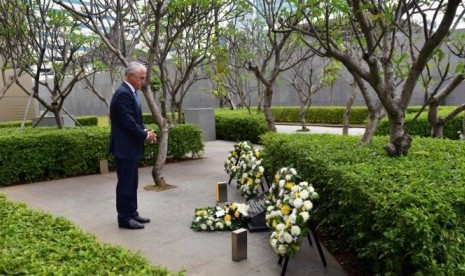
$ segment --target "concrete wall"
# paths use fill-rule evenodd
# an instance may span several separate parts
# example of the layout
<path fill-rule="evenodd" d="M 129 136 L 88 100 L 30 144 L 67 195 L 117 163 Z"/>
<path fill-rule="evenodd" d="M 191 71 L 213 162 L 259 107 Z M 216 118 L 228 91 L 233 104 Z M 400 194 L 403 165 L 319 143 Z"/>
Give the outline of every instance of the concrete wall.
<path fill-rule="evenodd" d="M 108 114 L 108 107 L 101 101 L 93 93 L 86 89 L 84 83 L 78 83 L 74 88 L 73 92 L 68 96 L 64 106 L 73 116 L 88 115 L 104 115 Z M 21 120 L 29 97 L 17 87 L 14 88 L 0 101 L 0 121 Z M 183 108 L 204 108 L 219 107 L 220 101 L 211 94 L 212 85 L 209 81 L 204 80 L 192 86 L 184 102 Z M 348 83 L 342 78 L 338 79 L 332 88 L 327 88 L 312 97 L 312 106 L 342 106 L 346 104 L 346 100 L 348 93 L 351 89 Z M 273 106 L 286 106 L 299 104 L 298 95 L 294 89 L 280 81 L 275 90 L 273 101 Z M 121 80 L 117 81 L 113 88 L 109 74 L 102 74 L 96 80 L 96 89 L 110 102 L 112 94 L 114 89 L 121 84 Z M 461 84 L 452 95 L 448 97 L 444 104 L 451 105 L 457 105 L 465 103 L 465 93 L 463 93 L 465 84 Z M 422 105 L 424 102 L 424 92 L 417 86 L 411 101 L 410 105 Z M 28 119 L 40 115 L 45 109 L 36 102 L 29 111 L 28 115 Z M 360 92 L 357 92 L 355 103 L 356 106 L 364 106 L 365 104 Z M 144 98 L 141 96 L 142 107 L 144 112 L 150 112 Z M 22 78 L 21 80 L 25 85 L 32 86 L 32 81 L 28 78 Z M 252 105 L 257 105 L 256 95 L 252 95 Z M 40 89 L 40 94 L 48 93 L 44 89 Z M 375 94 L 372 90 L 370 93 Z"/>
<path fill-rule="evenodd" d="M 6 93 L 0 101 L 0 122 L 11 121 L 17 121 L 22 120 L 25 114 L 28 101 L 29 97 L 18 85 L 14 84 Z M 20 81 L 27 89 L 32 90 L 32 82 L 31 78 L 27 77 L 21 77 Z M 27 119 L 30 119 L 35 116 L 35 106 L 32 102 L 27 113 Z M 0 77 L 0 88 L 3 88 L 4 86 L 3 80 Z M 12 70 L 8 70 L 6 73 L 8 77 L 12 75 Z"/>

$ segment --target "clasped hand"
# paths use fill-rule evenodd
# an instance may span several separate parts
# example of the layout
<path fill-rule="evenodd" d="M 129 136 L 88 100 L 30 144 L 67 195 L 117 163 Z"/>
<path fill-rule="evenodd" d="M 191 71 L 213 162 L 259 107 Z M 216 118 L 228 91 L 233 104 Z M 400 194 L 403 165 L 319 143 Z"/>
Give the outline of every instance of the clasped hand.
<path fill-rule="evenodd" d="M 153 144 L 156 140 L 156 135 L 152 129 L 148 129 L 147 132 L 148 130 L 148 136 L 147 141 L 151 144 Z"/>

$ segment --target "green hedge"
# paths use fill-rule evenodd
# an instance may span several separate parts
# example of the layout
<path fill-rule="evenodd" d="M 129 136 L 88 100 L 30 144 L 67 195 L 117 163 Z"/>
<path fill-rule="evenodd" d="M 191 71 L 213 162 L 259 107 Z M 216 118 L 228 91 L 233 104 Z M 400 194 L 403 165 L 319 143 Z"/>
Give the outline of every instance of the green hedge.
<path fill-rule="evenodd" d="M 203 135 L 201 130 L 197 126 L 189 124 L 179 124 L 181 125 L 176 125 L 169 130 L 168 151 L 167 158 L 170 160 L 180 160 L 187 157 L 198 157 L 202 155 L 204 150 Z M 141 165 L 145 166 L 154 164 L 158 153 L 158 143 L 146 144 L 145 149 L 144 156 L 141 161 Z M 150 125 L 154 129 L 158 136 L 160 136 L 160 130 L 154 125 Z"/>
<path fill-rule="evenodd" d="M 345 107 L 338 106 L 336 107 L 326 107 L 317 106 L 313 107 L 310 107 L 306 114 L 306 122 L 309 124 L 342 124 Z M 300 107 L 272 107 L 272 113 L 276 122 L 283 123 L 299 123 L 300 121 L 299 115 Z M 351 124 L 356 124 L 360 125 L 366 123 L 366 119 L 368 115 L 368 111 L 366 107 L 352 107 L 352 110 L 349 122 Z"/>
<path fill-rule="evenodd" d="M 80 116 L 74 118 L 83 126 L 97 126 L 98 124 L 98 117 L 96 116 Z M 22 121 L 12 121 L 10 122 L 0 122 L 0 128 L 18 128 L 22 125 Z M 25 126 L 28 127 L 32 126 L 31 120 L 26 120 L 25 122 Z"/>
<path fill-rule="evenodd" d="M 374 138 L 372 145 L 364 147 L 357 146 L 358 138 L 334 135 L 266 134 L 262 140 L 267 171 L 272 172 L 282 167 L 295 167 L 304 180 L 311 182 L 321 197 L 316 203 L 315 218 L 320 224 L 320 229 L 324 234 L 345 240 L 349 248 L 365 261 L 371 274 L 392 275 L 465 275 L 465 221 L 463 217 L 465 210 L 465 187 L 462 182 L 465 177 L 465 143 L 461 141 L 441 140 L 426 138 L 415 138 L 408 156 L 397 158 L 388 158 L 381 146 L 389 141 L 387 136 Z"/>
<path fill-rule="evenodd" d="M 254 114 L 250 115 L 242 110 L 237 112 L 229 110 L 219 109 L 215 109 L 216 138 L 220 140 L 237 141 L 247 140 L 253 143 L 258 143 L 260 136 L 268 131 L 267 125 L 265 120 L 263 114 Z"/>
<path fill-rule="evenodd" d="M 22 203 L 13 203 L 0 193 L 0 275 L 174 275 L 164 267 L 154 267 L 145 258 L 122 247 L 100 242 L 93 236 L 85 233 L 65 218 L 59 217 L 53 217 L 45 212 L 32 210 Z M 180 271 L 177 275 L 184 275 Z"/>
<path fill-rule="evenodd" d="M 0 186 L 39 181 L 86 174 L 91 174 L 99 172 L 99 160 L 109 159 L 110 167 L 114 167 L 114 160 L 108 153 L 109 135 L 110 131 L 108 127 L 84 127 L 82 128 L 66 128 L 62 129 L 50 128 L 27 128 L 23 133 L 18 130 L 6 129 L 0 131 Z M 173 160 L 177 160 L 189 155 L 201 155 L 204 148 L 201 132 L 197 127 L 190 125 L 178 125 L 171 129 L 169 134 L 168 157 Z M 157 154 L 157 143 L 150 145 L 146 145 L 145 154 L 141 161 L 141 165 L 153 165 Z"/>
<path fill-rule="evenodd" d="M 412 136 L 431 137 L 431 128 L 428 121 L 427 116 L 427 108 L 417 119 L 414 123 L 413 120 L 416 114 L 415 114 L 414 110 L 409 110 L 405 117 L 405 122 L 407 133 Z M 443 127 L 443 137 L 448 139 L 455 140 L 459 139 L 458 131 L 462 131 L 463 117 L 463 112 L 462 112 Z M 386 117 L 380 123 L 375 131 L 375 135 L 389 135 L 389 123 Z M 440 107 L 439 112 L 440 115 L 444 116 L 450 113 L 453 107 Z"/>

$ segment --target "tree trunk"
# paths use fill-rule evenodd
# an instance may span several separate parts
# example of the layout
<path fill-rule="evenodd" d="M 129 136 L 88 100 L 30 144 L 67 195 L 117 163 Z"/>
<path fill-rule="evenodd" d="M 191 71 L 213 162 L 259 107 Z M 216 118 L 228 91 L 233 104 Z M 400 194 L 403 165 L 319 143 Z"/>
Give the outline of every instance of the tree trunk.
<path fill-rule="evenodd" d="M 271 110 L 272 100 L 273 91 L 271 88 L 267 88 L 265 92 L 264 99 L 264 103 L 263 107 L 266 121 L 267 121 L 268 129 L 273 132 L 277 132 L 277 131 L 274 118 L 273 117 Z"/>
<path fill-rule="evenodd" d="M 464 113 L 462 123 L 462 132 L 461 130 L 462 138 L 465 134 L 465 111 Z"/>
<path fill-rule="evenodd" d="M 366 145 L 370 143 L 371 143 L 373 137 L 378 125 L 381 120 L 386 114 L 382 105 L 380 103 L 377 108 L 376 112 L 371 112 L 368 116 L 368 122 L 366 126 L 365 131 L 361 140 L 358 145 Z"/>
<path fill-rule="evenodd" d="M 60 112 L 59 110 L 52 110 L 53 113 L 57 124 L 57 126 L 59 129 L 63 128 L 63 123 L 61 119 Z"/>
<path fill-rule="evenodd" d="M 384 148 L 387 152 L 388 156 L 393 157 L 397 157 L 403 155 L 407 155 L 409 149 L 411 145 L 412 139 L 410 136 L 405 133 L 405 121 L 403 113 L 401 116 L 397 115 L 389 114 L 390 136 L 390 143 L 385 145 Z"/>
<path fill-rule="evenodd" d="M 164 177 L 162 175 L 162 171 L 167 159 L 168 141 L 169 128 L 166 119 L 162 115 L 161 111 L 157 104 L 155 100 L 154 95 L 149 87 L 143 91 L 144 95 L 146 99 L 151 112 L 160 130 L 160 136 L 157 136 L 158 150 L 157 158 L 154 166 L 152 170 L 152 176 L 156 185 L 161 185 L 166 184 Z"/>
<path fill-rule="evenodd" d="M 349 94 L 347 98 L 346 107 L 343 114 L 343 127 L 342 134 L 344 135 L 348 135 L 349 129 L 349 122 L 351 113 L 351 109 L 355 100 L 356 94 L 356 89 L 357 85 L 355 79 L 350 84 L 351 89 Z"/>
<path fill-rule="evenodd" d="M 430 125 L 431 129 L 430 133 L 432 138 L 442 138 L 443 136 L 443 128 L 444 124 L 442 120 L 440 119 L 438 115 L 438 111 L 439 105 L 434 101 L 429 105 L 428 116 L 428 121 Z"/>
<path fill-rule="evenodd" d="M 301 101 L 300 105 L 299 116 L 300 122 L 302 127 L 302 131 L 309 131 L 309 130 L 306 126 L 306 118 L 305 120 L 306 113 L 308 109 L 308 108 L 305 103 Z M 310 102 L 311 104 L 311 99 Z"/>
<path fill-rule="evenodd" d="M 165 122 L 162 128 L 161 127 L 160 135 L 159 139 L 157 139 L 159 144 L 158 147 L 158 153 L 156 161 L 154 166 L 152 170 L 152 176 L 156 185 L 163 185 L 167 183 L 162 175 L 162 171 L 166 162 L 168 145 L 168 140 L 169 130 L 167 125 L 165 120 Z"/>

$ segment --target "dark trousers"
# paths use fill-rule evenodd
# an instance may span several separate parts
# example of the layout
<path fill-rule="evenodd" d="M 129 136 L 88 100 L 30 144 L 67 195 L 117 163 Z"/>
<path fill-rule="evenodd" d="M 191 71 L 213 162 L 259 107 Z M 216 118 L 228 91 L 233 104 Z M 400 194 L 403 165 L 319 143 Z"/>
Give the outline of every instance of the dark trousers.
<path fill-rule="evenodd" d="M 137 203 L 138 175 L 138 168 L 140 160 L 138 159 L 122 159 L 116 158 L 117 172 L 117 176 L 118 180 L 116 188 L 116 207 L 118 215 L 118 220 L 127 220 L 138 215 L 137 208 L 138 208 Z"/>

